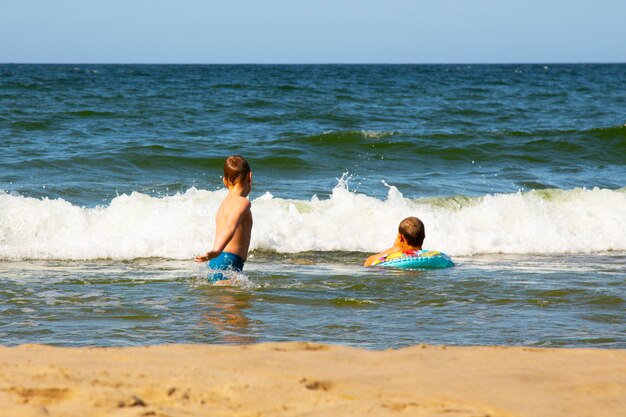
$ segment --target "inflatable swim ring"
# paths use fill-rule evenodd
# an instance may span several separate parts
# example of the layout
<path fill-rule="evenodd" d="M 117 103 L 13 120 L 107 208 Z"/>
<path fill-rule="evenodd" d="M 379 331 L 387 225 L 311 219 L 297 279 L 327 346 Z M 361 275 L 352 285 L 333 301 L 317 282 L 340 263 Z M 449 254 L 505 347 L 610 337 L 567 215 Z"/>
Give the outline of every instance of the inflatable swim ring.
<path fill-rule="evenodd" d="M 370 265 L 375 266 L 401 268 L 445 268 L 454 266 L 454 264 L 450 257 L 444 253 L 431 250 L 409 250 L 411 251 L 399 252 L 394 252 L 375 261 Z"/>

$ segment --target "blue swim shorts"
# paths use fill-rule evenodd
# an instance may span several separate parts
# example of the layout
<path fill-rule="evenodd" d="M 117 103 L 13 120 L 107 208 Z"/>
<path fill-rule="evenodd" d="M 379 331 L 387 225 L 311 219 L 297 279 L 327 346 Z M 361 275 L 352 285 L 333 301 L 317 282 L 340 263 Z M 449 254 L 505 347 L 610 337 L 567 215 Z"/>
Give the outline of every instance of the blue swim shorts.
<path fill-rule="evenodd" d="M 215 271 L 227 271 L 242 272 L 244 265 L 244 260 L 237 255 L 229 252 L 222 252 L 219 256 L 210 260 L 207 264 L 210 271 L 208 274 L 208 278 L 210 282 L 214 282 L 222 280 L 226 280 L 230 278 L 229 276 Z"/>

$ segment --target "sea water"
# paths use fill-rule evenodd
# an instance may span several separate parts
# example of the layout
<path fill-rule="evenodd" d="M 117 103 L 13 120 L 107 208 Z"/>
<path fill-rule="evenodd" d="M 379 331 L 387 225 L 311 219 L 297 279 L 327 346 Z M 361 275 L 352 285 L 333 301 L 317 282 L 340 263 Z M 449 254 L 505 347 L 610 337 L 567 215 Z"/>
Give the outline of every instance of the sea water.
<path fill-rule="evenodd" d="M 515 345 L 626 348 L 626 98 L 626 65 L 609 65 L 210 65 L 206 66 L 130 65 L 0 65 L 0 343 L 117 346 L 166 343 L 243 343 L 292 340 L 308 340 L 381 349 L 423 343 L 462 345 Z M 214 215 L 225 194 L 221 177 L 222 160 L 229 154 L 243 154 L 253 168 L 252 208 L 254 223 L 249 261 L 231 287 L 215 287 L 206 281 L 206 267 L 190 260 L 211 247 L 215 231 Z M 457 267 L 430 271 L 390 270 L 361 267 L 367 255 L 391 246 L 400 220 L 413 214 L 426 223 L 426 247 L 451 254 Z"/>

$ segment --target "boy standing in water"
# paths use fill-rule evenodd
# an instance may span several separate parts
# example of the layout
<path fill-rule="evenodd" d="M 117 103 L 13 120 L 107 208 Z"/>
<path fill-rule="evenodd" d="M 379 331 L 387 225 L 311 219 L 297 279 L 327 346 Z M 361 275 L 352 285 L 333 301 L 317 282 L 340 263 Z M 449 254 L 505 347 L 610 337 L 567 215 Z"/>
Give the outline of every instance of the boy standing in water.
<path fill-rule="evenodd" d="M 224 184 L 228 189 L 228 194 L 219 207 L 216 217 L 216 233 L 212 249 L 204 255 L 194 257 L 196 262 L 209 262 L 208 267 L 215 272 L 219 270 L 241 272 L 248 255 L 253 221 L 251 211 L 251 204 L 247 197 L 251 190 L 252 174 L 248 163 L 242 156 L 236 155 L 227 158 L 224 164 Z M 209 274 L 209 280 L 215 283 L 226 284 L 229 277 L 218 272 Z"/>
<path fill-rule="evenodd" d="M 385 251 L 368 257 L 363 266 L 370 266 L 374 262 L 382 258 L 386 258 L 390 254 L 396 252 L 404 252 L 414 250 L 421 250 L 425 235 L 425 227 L 421 220 L 416 217 L 407 217 L 399 224 L 398 233 L 394 242 L 394 246 Z"/>

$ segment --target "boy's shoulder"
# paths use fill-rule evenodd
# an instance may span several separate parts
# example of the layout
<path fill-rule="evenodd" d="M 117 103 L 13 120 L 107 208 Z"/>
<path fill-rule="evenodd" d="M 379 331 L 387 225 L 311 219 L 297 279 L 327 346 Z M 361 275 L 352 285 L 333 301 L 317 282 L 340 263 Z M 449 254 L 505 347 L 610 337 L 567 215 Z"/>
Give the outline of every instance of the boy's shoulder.
<path fill-rule="evenodd" d="M 223 202 L 229 204 L 227 205 L 235 206 L 239 206 L 245 208 L 249 208 L 251 207 L 251 203 L 249 199 L 245 197 L 241 196 L 230 196 Z"/>
<path fill-rule="evenodd" d="M 240 196 L 236 196 L 237 200 L 240 204 L 248 206 L 251 206 L 251 201 L 246 197 Z"/>
<path fill-rule="evenodd" d="M 251 204 L 250 200 L 244 197 L 240 197 L 242 206 L 244 206 L 245 209 L 248 210 L 251 208 Z"/>

